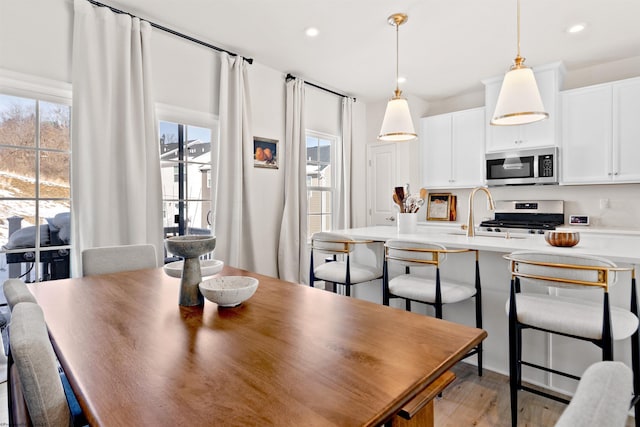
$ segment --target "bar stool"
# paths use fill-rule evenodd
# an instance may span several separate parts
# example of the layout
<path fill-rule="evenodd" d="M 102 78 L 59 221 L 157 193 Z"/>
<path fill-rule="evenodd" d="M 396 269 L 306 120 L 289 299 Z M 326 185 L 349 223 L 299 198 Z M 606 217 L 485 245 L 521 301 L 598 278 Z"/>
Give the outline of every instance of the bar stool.
<path fill-rule="evenodd" d="M 392 239 L 385 242 L 385 257 L 383 267 L 383 305 L 389 305 L 390 298 L 401 298 L 405 300 L 405 309 L 411 312 L 411 302 L 415 301 L 434 306 L 436 318 L 442 319 L 443 305 L 457 303 L 475 297 L 476 327 L 482 329 L 482 312 L 481 289 L 478 255 L 478 251 L 473 249 L 448 249 L 439 244 L 417 242 L 405 240 Z M 475 254 L 475 286 L 447 279 L 441 279 L 440 266 L 446 259 L 448 255 L 462 254 L 471 252 Z M 482 377 L 482 343 L 465 355 L 465 358 L 474 355 L 478 355 L 478 375 Z M 435 279 L 411 273 L 414 268 L 435 268 Z M 389 263 L 398 263 L 404 267 L 404 273 L 389 279 Z"/>
<path fill-rule="evenodd" d="M 640 391 L 639 358 L 640 354 L 638 324 L 638 309 L 634 268 L 630 267 L 618 267 L 611 261 L 598 257 L 564 255 L 527 251 L 519 251 L 504 256 L 510 263 L 511 278 L 509 299 L 506 306 L 509 322 L 509 354 L 511 410 L 512 426 L 517 426 L 517 391 L 523 390 L 565 403 L 570 401 L 523 385 L 521 373 L 523 365 L 580 381 L 578 376 L 522 360 L 522 329 L 533 329 L 591 342 L 602 349 L 602 360 L 613 361 L 613 341 L 631 337 L 634 396 L 630 404 L 635 407 L 635 424 L 640 427 L 640 406 L 637 399 Z M 617 272 L 631 271 L 631 295 L 630 310 L 610 306 L 608 290 L 617 282 Z M 523 285 L 529 289 L 542 286 L 545 290 L 557 288 L 587 290 L 601 290 L 603 294 L 602 304 L 577 297 L 558 296 L 556 292 L 538 293 L 522 292 Z"/>
<path fill-rule="evenodd" d="M 382 278 L 382 269 L 378 266 L 371 266 L 351 261 L 351 254 L 358 245 L 365 245 L 375 242 L 371 240 L 358 240 L 341 234 L 328 232 L 317 232 L 312 236 L 311 243 L 310 272 L 309 286 L 313 287 L 315 281 L 324 281 L 345 286 L 345 295 L 350 296 L 352 285 L 366 282 Z M 330 261 L 326 262 L 314 267 L 314 252 L 318 252 L 331 255 Z"/>

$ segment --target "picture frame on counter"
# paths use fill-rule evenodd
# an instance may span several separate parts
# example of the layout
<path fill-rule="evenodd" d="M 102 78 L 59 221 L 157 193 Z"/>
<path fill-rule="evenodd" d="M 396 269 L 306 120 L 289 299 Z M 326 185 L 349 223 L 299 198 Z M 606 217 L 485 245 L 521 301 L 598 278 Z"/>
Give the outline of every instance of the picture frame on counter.
<path fill-rule="evenodd" d="M 263 168 L 278 169 L 278 140 L 259 137 L 254 137 L 254 167 Z"/>
<path fill-rule="evenodd" d="M 456 213 L 457 197 L 450 193 L 428 193 L 427 216 L 427 221 L 456 221 Z"/>

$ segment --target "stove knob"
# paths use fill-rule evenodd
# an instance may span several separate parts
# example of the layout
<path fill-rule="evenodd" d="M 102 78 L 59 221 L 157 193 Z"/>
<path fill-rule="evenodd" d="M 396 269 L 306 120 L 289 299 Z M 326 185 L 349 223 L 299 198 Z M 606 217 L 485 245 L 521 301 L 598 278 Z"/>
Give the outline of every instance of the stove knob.
<path fill-rule="evenodd" d="M 502 230 L 499 228 L 494 228 L 495 233 L 496 232 L 500 232 Z"/>
<path fill-rule="evenodd" d="M 531 234 L 535 234 L 537 232 L 533 229 L 531 229 L 527 231 L 529 232 L 527 233 Z"/>
<path fill-rule="evenodd" d="M 544 234 L 545 232 L 545 231 L 541 229 L 540 231 L 539 229 L 537 233 L 540 234 Z"/>
<path fill-rule="evenodd" d="M 486 231 L 489 232 L 493 231 L 494 230 L 490 227 L 487 227 Z"/>

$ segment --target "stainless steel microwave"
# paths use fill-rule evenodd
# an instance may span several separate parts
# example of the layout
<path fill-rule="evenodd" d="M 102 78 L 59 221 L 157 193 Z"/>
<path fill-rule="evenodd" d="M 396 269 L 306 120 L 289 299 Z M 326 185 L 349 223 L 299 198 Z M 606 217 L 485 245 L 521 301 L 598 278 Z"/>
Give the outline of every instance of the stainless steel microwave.
<path fill-rule="evenodd" d="M 487 186 L 514 185 L 558 184 L 559 180 L 558 155 L 559 151 L 557 147 L 532 149 L 494 153 L 488 153 L 485 157 Z"/>

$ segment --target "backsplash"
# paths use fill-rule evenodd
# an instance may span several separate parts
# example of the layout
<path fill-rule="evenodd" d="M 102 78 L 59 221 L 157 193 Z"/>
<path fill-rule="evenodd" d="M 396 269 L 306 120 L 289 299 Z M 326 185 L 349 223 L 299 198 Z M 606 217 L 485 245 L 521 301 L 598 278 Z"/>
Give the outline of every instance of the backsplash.
<path fill-rule="evenodd" d="M 587 215 L 591 218 L 589 228 L 608 229 L 624 229 L 640 231 L 640 184 L 614 184 L 610 185 L 596 185 L 564 186 L 558 185 L 524 186 L 491 187 L 490 191 L 494 200 L 564 200 L 565 225 L 569 225 L 569 215 Z M 455 189 L 453 190 L 434 190 L 430 192 L 448 192 L 457 195 L 457 209 L 458 215 L 455 223 L 464 224 L 467 218 L 468 208 L 468 199 L 471 189 Z M 489 218 L 493 218 L 493 213 L 488 210 L 487 199 L 484 194 L 477 193 L 475 198 L 474 217 L 476 223 Z M 427 212 L 423 206 L 419 217 L 424 220 Z"/>

